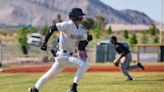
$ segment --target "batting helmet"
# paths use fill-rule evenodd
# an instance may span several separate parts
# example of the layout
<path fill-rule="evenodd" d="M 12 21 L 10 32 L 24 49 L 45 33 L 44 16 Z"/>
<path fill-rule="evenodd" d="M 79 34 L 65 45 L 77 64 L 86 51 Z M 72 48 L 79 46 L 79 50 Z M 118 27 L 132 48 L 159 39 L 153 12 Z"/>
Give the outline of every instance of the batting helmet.
<path fill-rule="evenodd" d="M 83 16 L 85 15 L 82 10 L 83 9 L 77 8 L 72 8 L 69 12 L 69 18 L 70 18 L 74 20 L 80 20 L 82 17 Z"/>

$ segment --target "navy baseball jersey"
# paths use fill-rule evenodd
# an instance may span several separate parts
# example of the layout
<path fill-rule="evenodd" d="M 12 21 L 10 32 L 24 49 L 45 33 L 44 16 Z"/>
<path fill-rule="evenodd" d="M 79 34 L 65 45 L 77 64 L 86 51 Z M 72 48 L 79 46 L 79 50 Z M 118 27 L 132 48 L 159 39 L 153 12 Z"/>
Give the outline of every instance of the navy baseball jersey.
<path fill-rule="evenodd" d="M 117 43 L 115 47 L 117 52 L 120 54 L 120 53 L 124 53 L 124 56 L 129 53 L 130 53 L 129 49 L 122 44 L 121 43 Z"/>

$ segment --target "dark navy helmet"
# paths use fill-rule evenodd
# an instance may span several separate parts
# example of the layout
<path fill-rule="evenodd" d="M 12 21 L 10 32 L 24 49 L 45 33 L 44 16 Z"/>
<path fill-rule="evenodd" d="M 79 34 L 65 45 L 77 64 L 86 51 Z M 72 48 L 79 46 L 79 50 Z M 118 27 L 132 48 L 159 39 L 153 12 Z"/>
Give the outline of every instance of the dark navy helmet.
<path fill-rule="evenodd" d="M 80 20 L 82 17 L 83 16 L 85 15 L 82 10 L 83 9 L 77 8 L 72 8 L 69 12 L 69 18 L 70 18 L 74 20 Z"/>
<path fill-rule="evenodd" d="M 109 40 L 110 40 L 110 42 L 113 40 L 117 41 L 117 37 L 115 36 L 111 36 Z"/>

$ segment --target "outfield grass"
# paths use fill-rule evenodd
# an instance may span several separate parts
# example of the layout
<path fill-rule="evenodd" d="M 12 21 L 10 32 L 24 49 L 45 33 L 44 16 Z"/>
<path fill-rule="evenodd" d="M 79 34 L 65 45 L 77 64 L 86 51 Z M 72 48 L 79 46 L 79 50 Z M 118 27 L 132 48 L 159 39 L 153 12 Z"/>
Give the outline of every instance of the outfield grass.
<path fill-rule="evenodd" d="M 163 92 L 164 86 L 164 73 L 131 73 L 135 79 L 134 81 L 125 81 L 125 77 L 121 74 L 123 73 L 117 72 L 112 73 L 108 72 L 110 73 L 87 73 L 81 81 L 79 86 L 78 88 L 79 92 Z M 41 73 L 38 73 L 34 74 L 0 74 L 0 92 L 27 92 L 28 87 L 30 87 L 34 85 L 36 81 L 42 74 Z M 50 79 L 47 83 L 41 90 L 40 92 L 66 92 L 66 90 L 72 82 L 72 81 L 74 74 L 72 73 L 61 73 L 57 75 L 56 78 Z"/>

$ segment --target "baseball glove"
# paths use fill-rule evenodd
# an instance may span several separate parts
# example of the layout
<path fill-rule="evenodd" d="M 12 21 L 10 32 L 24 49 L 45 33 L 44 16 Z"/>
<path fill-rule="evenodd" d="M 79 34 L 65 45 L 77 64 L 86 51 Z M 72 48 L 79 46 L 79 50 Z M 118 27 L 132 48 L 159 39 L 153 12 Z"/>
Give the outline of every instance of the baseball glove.
<path fill-rule="evenodd" d="M 119 65 L 119 61 L 117 59 L 115 62 L 114 60 L 114 64 L 117 68 Z"/>

